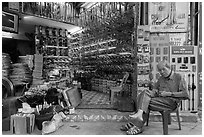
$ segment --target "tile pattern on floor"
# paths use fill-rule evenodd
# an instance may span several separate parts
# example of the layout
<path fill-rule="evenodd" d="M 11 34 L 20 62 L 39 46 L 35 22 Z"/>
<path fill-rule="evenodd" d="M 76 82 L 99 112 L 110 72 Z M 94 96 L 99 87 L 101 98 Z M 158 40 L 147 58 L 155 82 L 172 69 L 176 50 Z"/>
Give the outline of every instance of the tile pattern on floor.
<path fill-rule="evenodd" d="M 136 119 L 133 119 L 128 116 L 131 113 L 129 112 L 121 112 L 116 110 L 106 109 L 76 109 L 76 113 L 71 115 L 67 115 L 66 121 L 71 122 L 77 122 L 94 121 L 113 121 L 122 122 L 129 121 L 133 121 Z M 183 122 L 194 122 L 201 121 L 198 116 L 197 114 L 193 114 L 188 112 L 180 112 L 180 121 Z M 156 112 L 151 112 L 150 117 L 150 121 L 157 122 L 161 122 L 162 120 L 161 114 Z M 172 122 L 177 122 L 177 118 L 175 114 L 173 113 L 172 112 L 171 117 Z"/>
<path fill-rule="evenodd" d="M 82 103 L 76 108 L 111 108 L 110 102 L 109 99 L 109 94 L 105 93 L 98 92 L 94 91 L 81 90 L 82 94 Z"/>

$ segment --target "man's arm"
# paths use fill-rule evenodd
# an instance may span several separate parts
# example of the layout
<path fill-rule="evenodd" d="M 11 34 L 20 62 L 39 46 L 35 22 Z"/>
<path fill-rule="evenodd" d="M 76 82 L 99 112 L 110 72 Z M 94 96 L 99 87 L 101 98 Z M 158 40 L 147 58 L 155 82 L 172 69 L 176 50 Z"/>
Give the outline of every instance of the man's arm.
<path fill-rule="evenodd" d="M 170 96 L 183 98 L 189 99 L 188 89 L 187 88 L 187 84 L 184 78 L 182 77 L 181 76 L 181 80 L 180 80 L 178 92 L 172 92 L 174 93 Z"/>

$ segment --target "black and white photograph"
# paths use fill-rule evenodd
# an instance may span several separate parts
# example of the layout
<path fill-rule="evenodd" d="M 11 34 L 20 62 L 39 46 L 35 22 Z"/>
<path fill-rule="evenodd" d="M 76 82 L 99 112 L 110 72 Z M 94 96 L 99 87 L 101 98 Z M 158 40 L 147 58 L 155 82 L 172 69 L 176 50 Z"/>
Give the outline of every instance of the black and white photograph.
<path fill-rule="evenodd" d="M 202 135 L 202 10 L 202 2 L 188 1 L 118 1 L 61 1 L 1 1 L 2 26 L 1 35 L 2 87 L 1 91 L 2 99 L 1 111 L 2 115 L 1 135 L 118 135 Z"/>

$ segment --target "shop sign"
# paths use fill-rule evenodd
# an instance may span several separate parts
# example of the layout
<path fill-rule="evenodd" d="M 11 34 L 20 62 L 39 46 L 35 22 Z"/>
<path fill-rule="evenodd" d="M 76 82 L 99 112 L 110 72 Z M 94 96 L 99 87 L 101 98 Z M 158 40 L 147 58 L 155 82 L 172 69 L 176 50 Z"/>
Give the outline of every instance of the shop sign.
<path fill-rule="evenodd" d="M 172 49 L 172 55 L 179 54 L 187 54 L 191 55 L 194 54 L 194 46 L 173 46 Z"/>
<path fill-rule="evenodd" d="M 8 2 L 9 11 L 10 10 L 11 10 L 19 12 L 19 2 Z"/>
<path fill-rule="evenodd" d="M 189 3 L 187 2 L 149 2 L 149 18 L 150 32 L 186 32 L 187 30 L 188 25 L 188 21 Z"/>
<path fill-rule="evenodd" d="M 169 35 L 163 34 L 158 34 L 160 35 L 156 34 L 151 34 L 150 37 L 150 43 L 151 47 L 162 46 L 169 46 Z"/>
<path fill-rule="evenodd" d="M 167 34 L 169 35 L 170 43 L 169 41 L 170 46 L 184 46 L 184 45 L 186 42 L 187 34 L 185 33 L 175 33 L 173 34 Z"/>

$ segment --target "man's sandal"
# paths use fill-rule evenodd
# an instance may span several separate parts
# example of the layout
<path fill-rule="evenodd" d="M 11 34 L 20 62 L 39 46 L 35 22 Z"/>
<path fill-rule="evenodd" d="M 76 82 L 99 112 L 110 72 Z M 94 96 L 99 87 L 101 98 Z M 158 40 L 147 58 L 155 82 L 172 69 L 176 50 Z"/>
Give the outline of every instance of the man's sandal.
<path fill-rule="evenodd" d="M 143 132 L 142 128 L 136 127 L 138 126 L 134 126 L 127 131 L 126 132 L 127 135 L 135 135 L 139 134 Z"/>
<path fill-rule="evenodd" d="M 128 115 L 130 116 L 136 114 L 138 112 L 132 112 Z"/>
<path fill-rule="evenodd" d="M 120 130 L 125 131 L 127 131 L 134 126 L 136 126 L 131 122 L 127 123 L 126 125 L 122 125 L 120 129 Z"/>

